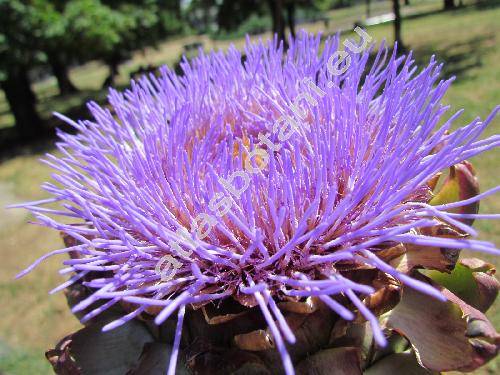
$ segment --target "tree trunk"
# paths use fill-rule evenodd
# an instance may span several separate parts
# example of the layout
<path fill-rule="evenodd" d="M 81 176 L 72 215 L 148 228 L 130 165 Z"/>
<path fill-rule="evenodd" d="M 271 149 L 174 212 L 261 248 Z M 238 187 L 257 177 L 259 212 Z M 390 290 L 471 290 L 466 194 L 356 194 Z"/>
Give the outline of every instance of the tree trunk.
<path fill-rule="evenodd" d="M 210 10 L 211 4 L 210 2 L 205 0 L 204 2 L 203 0 L 203 14 L 204 32 L 206 33 L 210 31 Z"/>
<path fill-rule="evenodd" d="M 19 66 L 10 68 L 6 73 L 6 79 L 0 83 L 4 92 L 11 111 L 15 119 L 15 124 L 18 134 L 22 138 L 31 138 L 41 134 L 43 129 L 42 121 L 39 116 L 36 110 L 36 99 L 35 95 L 32 91 L 28 75 L 28 71 L 26 67 Z"/>
<path fill-rule="evenodd" d="M 444 9 L 447 10 L 455 8 L 454 0 L 444 0 Z"/>
<path fill-rule="evenodd" d="M 113 57 L 107 61 L 107 63 L 109 70 L 109 74 L 107 78 L 105 80 L 102 87 L 105 88 L 112 86 L 114 86 L 116 77 L 119 73 L 118 69 L 119 65 L 119 59 Z"/>
<path fill-rule="evenodd" d="M 55 77 L 57 81 L 60 95 L 65 95 L 73 93 L 77 91 L 76 87 L 74 86 L 69 77 L 69 73 L 68 69 L 66 65 L 61 58 L 57 55 L 52 53 L 48 53 L 48 60 L 52 70 L 52 72 Z"/>
<path fill-rule="evenodd" d="M 277 35 L 278 41 L 283 40 L 286 46 L 285 35 L 285 23 L 283 15 L 283 0 L 267 0 L 271 11 L 273 23 L 273 33 Z"/>
<path fill-rule="evenodd" d="M 174 13 L 179 20 L 181 20 L 181 15 L 182 17 L 181 10 L 181 1 L 173 1 L 171 5 L 171 7 L 174 12 Z"/>
<path fill-rule="evenodd" d="M 408 6 L 410 5 L 410 0 L 405 0 L 404 3 L 407 7 Z"/>
<path fill-rule="evenodd" d="M 397 43 L 400 50 L 404 49 L 401 34 L 401 20 L 400 7 L 399 0 L 393 0 L 393 11 L 395 19 L 394 20 L 394 38 Z"/>
<path fill-rule="evenodd" d="M 296 35 L 295 30 L 295 11 L 296 7 L 294 1 L 289 0 L 287 4 L 287 19 L 290 32 L 294 39 Z"/>

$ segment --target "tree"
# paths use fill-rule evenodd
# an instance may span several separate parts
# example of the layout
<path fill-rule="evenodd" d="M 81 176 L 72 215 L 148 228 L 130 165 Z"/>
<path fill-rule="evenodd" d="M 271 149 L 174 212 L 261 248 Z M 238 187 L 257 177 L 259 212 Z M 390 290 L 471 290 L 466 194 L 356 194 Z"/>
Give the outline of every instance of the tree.
<path fill-rule="evenodd" d="M 286 48 L 287 45 L 285 35 L 286 23 L 290 30 L 291 37 L 295 37 L 295 20 L 296 0 L 268 0 L 267 2 L 272 16 L 273 24 L 273 28 L 272 30 L 275 35 L 277 35 L 278 40 L 283 40 Z M 287 13 L 286 22 L 283 12 L 285 8 Z"/>
<path fill-rule="evenodd" d="M 76 88 L 69 78 L 68 60 L 70 60 L 74 46 L 72 36 L 67 32 L 68 26 L 68 21 L 64 16 L 64 2 L 60 1 L 37 0 L 32 3 L 34 10 L 35 21 L 38 26 L 39 33 L 36 37 L 38 48 L 46 54 L 46 61 L 57 81 L 60 94 L 64 95 L 76 92 Z"/>
<path fill-rule="evenodd" d="M 29 75 L 30 69 L 36 66 L 48 65 L 57 80 L 60 93 L 67 94 L 76 90 L 68 75 L 68 67 L 71 62 L 84 62 L 95 59 L 104 60 L 109 66 L 111 71 L 105 84 L 112 84 L 118 72 L 119 63 L 129 56 L 132 51 L 153 44 L 168 34 L 182 29 L 182 25 L 178 17 L 180 13 L 180 1 L 146 0 L 12 0 L 0 0 L 0 86 L 4 92 L 15 120 L 19 135 L 23 137 L 35 136 L 42 131 L 42 122 L 36 111 L 36 98 L 32 90 Z"/>
<path fill-rule="evenodd" d="M 66 58 L 64 54 L 57 51 L 52 51 L 47 53 L 48 62 L 51 68 L 53 74 L 57 81 L 60 95 L 65 95 L 73 93 L 78 91 L 75 85 L 74 85 L 69 77 L 68 59 Z"/>
<path fill-rule="evenodd" d="M 444 0 L 444 9 L 447 10 L 455 8 L 455 5 L 454 0 Z"/>
<path fill-rule="evenodd" d="M 69 63 L 73 61 L 83 62 L 93 59 L 103 60 L 109 67 L 109 74 L 105 81 L 105 86 L 113 85 L 118 72 L 119 64 L 131 55 L 131 51 L 153 44 L 168 33 L 179 31 L 182 27 L 179 17 L 180 13 L 180 1 L 144 0 L 72 0 L 68 1 L 60 0 L 35 0 L 40 26 L 43 33 L 40 39 L 40 49 L 44 51 L 53 73 L 57 80 L 61 94 L 74 92 L 75 88 L 69 79 L 68 70 Z"/>
<path fill-rule="evenodd" d="M 272 32 L 277 35 L 278 40 L 285 40 L 285 31 L 288 24 L 291 36 L 295 38 L 295 17 L 297 4 L 306 1 L 296 0 L 266 0 L 268 1 L 256 0 L 237 1 L 231 0 L 192 0 L 188 8 L 189 18 L 194 27 L 201 31 L 210 31 L 214 22 L 216 22 L 219 30 L 227 32 L 236 30 L 246 21 L 250 19 L 254 16 L 262 16 L 267 13 L 271 15 L 272 23 Z M 216 17 L 212 17 L 215 13 Z"/>
<path fill-rule="evenodd" d="M 400 5 L 399 0 L 393 0 L 394 25 L 394 36 L 395 42 L 397 42 L 399 49 L 404 49 L 404 45 L 402 40 L 401 31 L 401 24 L 402 22 L 400 10 Z"/>
<path fill-rule="evenodd" d="M 283 0 L 268 0 L 269 7 L 272 17 L 272 29 L 273 33 L 277 36 L 278 40 L 285 40 L 285 22 L 283 14 Z"/>
<path fill-rule="evenodd" d="M 35 137 L 42 132 L 42 122 L 36 110 L 36 97 L 32 90 L 29 75 L 29 68 L 39 62 L 40 57 L 36 50 L 36 43 L 32 34 L 37 32 L 33 9 L 21 1 L 5 0 L 0 0 L 0 86 L 4 92 L 11 111 L 14 117 L 18 135 L 23 138 Z"/>
<path fill-rule="evenodd" d="M 81 60 L 98 59 L 102 60 L 109 66 L 109 74 L 105 81 L 104 86 L 113 85 L 118 72 L 119 64 L 130 56 L 132 51 L 153 45 L 159 40 L 166 36 L 181 30 L 182 24 L 175 14 L 180 12 L 178 1 L 165 2 L 160 0 L 130 0 L 126 1 L 120 0 L 73 0 L 66 5 L 64 10 L 67 21 L 67 33 L 73 36 L 73 45 L 77 46 Z"/>
<path fill-rule="evenodd" d="M 117 69 L 118 64 L 123 57 L 124 44 L 123 39 L 132 27 L 130 18 L 104 4 L 98 0 L 74 0 L 67 3 L 64 9 L 64 16 L 66 20 L 66 33 L 72 36 L 71 50 L 74 57 L 81 61 L 87 61 L 93 59 L 101 59 L 108 63 L 110 67 L 110 73 L 107 80 L 111 85 L 117 73 Z"/>
<path fill-rule="evenodd" d="M 295 30 L 295 15 L 296 5 L 295 1 L 291 0 L 286 1 L 287 16 L 287 20 L 288 26 L 290 30 L 290 34 L 291 34 L 294 39 L 296 35 Z"/>
<path fill-rule="evenodd" d="M 231 0 L 223 0 L 217 7 L 217 22 L 219 29 L 227 31 L 238 29 L 237 28 L 251 16 L 252 12 L 260 12 L 260 3 L 256 0 L 248 0 L 239 2 Z M 217 5 L 216 1 L 213 5 Z"/>

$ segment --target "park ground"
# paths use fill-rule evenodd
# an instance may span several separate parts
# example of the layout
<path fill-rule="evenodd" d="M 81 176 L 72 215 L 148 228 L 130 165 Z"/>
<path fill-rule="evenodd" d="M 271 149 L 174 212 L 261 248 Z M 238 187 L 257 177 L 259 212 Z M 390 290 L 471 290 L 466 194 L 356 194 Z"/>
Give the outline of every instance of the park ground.
<path fill-rule="evenodd" d="M 47 196 L 38 186 L 50 178 L 51 170 L 37 161 L 51 147 L 44 145 L 20 147 L 16 152 L 0 161 L 0 374 L 19 375 L 52 373 L 43 355 L 46 349 L 52 347 L 58 339 L 79 328 L 79 322 L 69 313 L 63 294 L 48 296 L 47 291 L 62 282 L 63 278 L 57 272 L 61 259 L 51 259 L 22 280 L 14 280 L 14 276 L 31 262 L 47 251 L 61 247 L 61 241 L 57 233 L 38 226 L 25 224 L 32 218 L 23 210 L 3 210 L 10 203 L 41 199 Z M 413 50 L 418 62 L 423 65 L 433 53 L 445 64 L 444 77 L 457 76 L 445 99 L 454 110 L 465 108 L 465 113 L 457 122 L 457 126 L 466 124 L 477 116 L 484 118 L 500 102 L 500 7 L 494 5 L 479 7 L 471 6 L 449 12 L 438 12 L 435 1 L 416 2 L 422 15 L 418 16 L 409 12 L 403 22 L 403 39 L 408 48 Z M 57 97 L 55 82 L 49 79 L 35 85 L 35 89 L 40 98 L 40 110 L 47 117 L 52 110 L 64 112 L 87 99 L 102 99 L 106 94 L 98 89 L 107 72 L 99 63 L 90 63 L 72 70 L 71 77 L 81 90 L 79 94 L 64 98 Z M 122 67 L 119 83 L 125 86 L 129 73 L 141 65 L 173 64 L 178 58 L 184 44 L 201 39 L 206 48 L 226 48 L 230 41 L 213 41 L 203 36 L 178 38 L 161 44 L 158 49 L 151 49 L 134 55 L 133 59 Z M 473 160 L 483 191 L 500 184 L 500 150 L 496 149 Z M 322 29 L 327 33 L 333 33 L 337 28 L 352 25 L 358 14 L 365 11 L 360 7 L 332 12 L 332 22 L 327 30 L 321 23 L 302 25 L 313 32 Z M 482 221 L 477 224 L 481 237 L 500 245 L 500 222 Z M 368 28 L 368 32 L 379 42 L 383 39 L 392 40 L 392 24 L 384 24 Z M 500 195 L 484 199 L 481 205 L 481 213 L 500 213 Z M 0 97 L 0 127 L 9 125 L 10 120 L 4 101 Z M 496 327 L 500 329 L 500 305 L 498 301 L 488 314 Z M 496 360 L 475 374 L 494 374 L 500 372 L 500 361 Z M 500 133 L 500 118 L 496 118 L 484 136 Z M 382 13 L 388 9 L 388 3 L 381 3 L 376 11 Z M 237 47 L 242 45 L 243 39 L 232 40 Z M 486 256 L 490 260 L 500 267 L 500 261 Z"/>

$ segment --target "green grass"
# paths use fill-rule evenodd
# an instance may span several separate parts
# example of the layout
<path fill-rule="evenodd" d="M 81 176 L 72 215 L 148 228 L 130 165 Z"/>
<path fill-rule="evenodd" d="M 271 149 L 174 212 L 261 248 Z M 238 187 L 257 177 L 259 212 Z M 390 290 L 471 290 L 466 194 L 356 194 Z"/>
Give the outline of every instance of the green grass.
<path fill-rule="evenodd" d="M 1 343 L 0 344 L 0 369 L 6 374 L 39 374 L 50 373 L 50 366 L 47 365 L 47 361 L 44 362 L 40 360 L 40 353 L 37 349 L 32 349 L 28 351 L 23 349 L 12 349 Z"/>
<path fill-rule="evenodd" d="M 25 224 L 31 217 L 21 210 L 5 210 L 0 213 L 0 301 L 0 373 L 16 375 L 51 373 L 43 354 L 45 350 L 53 346 L 57 340 L 80 326 L 77 320 L 69 313 L 62 294 L 48 296 L 46 292 L 64 280 L 58 273 L 60 258 L 47 261 L 31 274 L 19 281 L 13 281 L 14 275 L 36 258 L 47 251 L 61 247 L 61 242 L 57 233 L 40 227 Z M 409 19 L 403 21 L 403 38 L 408 47 L 414 50 L 418 62 L 425 62 L 434 52 L 440 60 L 447 63 L 444 73 L 448 76 L 453 74 L 458 77 L 445 98 L 453 109 L 465 108 L 466 112 L 456 125 L 463 125 L 478 115 L 484 118 L 495 105 L 500 102 L 500 70 L 497 65 L 500 60 L 500 7 L 482 9 L 470 8 Z M 39 199 L 47 196 L 39 189 L 39 184 L 50 178 L 50 170 L 36 160 L 43 155 L 28 153 L 3 162 L 0 166 L 0 206 L 22 201 Z M 36 89 L 41 98 L 40 105 L 47 117 L 50 110 L 63 110 L 79 103 L 82 99 L 102 95 L 99 87 L 107 72 L 104 67 L 96 63 L 91 63 L 72 71 L 72 78 L 84 92 L 69 98 L 57 98 L 54 82 L 50 80 L 37 84 Z M 172 63 L 178 59 L 183 44 L 201 37 L 192 37 L 167 42 L 142 54 L 136 54 L 130 63 L 124 67 L 118 83 L 125 84 L 129 71 L 142 64 Z M 483 191 L 500 183 L 498 171 L 499 149 L 472 160 L 476 167 Z M 500 244 L 500 222 L 484 221 L 477 224 L 483 238 Z M 378 42 L 383 39 L 392 40 L 392 26 L 388 24 L 367 29 Z M 481 212 L 500 212 L 500 196 L 485 199 L 481 207 Z M 496 327 L 500 327 L 500 312 L 498 304 L 488 313 Z M 478 372 L 482 374 L 498 373 L 500 364 L 497 360 Z M 214 42 L 202 36 L 206 47 L 226 48 L 229 42 Z M 487 134 L 500 133 L 500 123 L 497 119 L 488 129 Z M 0 97 L 0 123 L 6 117 L 4 104 Z M 326 33 L 332 33 L 340 22 L 332 23 Z M 428 7 L 441 3 L 425 1 L 421 3 Z M 322 25 L 315 24 L 310 27 L 315 30 Z M 238 40 L 234 42 L 238 47 L 243 41 Z M 498 260 L 489 258 L 499 267 Z"/>

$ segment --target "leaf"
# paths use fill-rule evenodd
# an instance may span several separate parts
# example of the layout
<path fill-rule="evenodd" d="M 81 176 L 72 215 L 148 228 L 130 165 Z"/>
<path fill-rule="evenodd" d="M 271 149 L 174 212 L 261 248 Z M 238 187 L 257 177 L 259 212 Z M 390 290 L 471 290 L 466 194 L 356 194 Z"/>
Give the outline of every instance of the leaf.
<path fill-rule="evenodd" d="M 441 176 L 442 176 L 442 172 L 439 172 L 437 173 L 427 181 L 427 184 L 428 186 L 432 191 L 435 190 L 436 187 Z"/>
<path fill-rule="evenodd" d="M 479 272 L 474 272 L 473 276 L 476 283 L 479 291 L 478 300 L 476 304 L 471 304 L 479 310 L 485 312 L 490 308 L 495 301 L 497 297 L 500 287 L 500 283 L 494 276 Z"/>
<path fill-rule="evenodd" d="M 301 361 L 311 354 L 316 352 L 327 345 L 330 337 L 330 333 L 337 318 L 337 315 L 321 301 L 317 301 L 317 310 L 310 314 L 296 313 L 285 313 L 285 318 L 289 326 L 296 338 L 295 344 L 288 344 L 287 349 L 293 363 L 297 363 Z M 278 352 L 275 348 L 258 352 L 257 353 L 274 375 L 274 373 L 283 373 L 282 361 Z M 269 334 L 269 328 L 267 330 Z"/>
<path fill-rule="evenodd" d="M 364 368 L 367 362 L 369 362 L 375 347 L 371 325 L 367 322 L 361 323 L 355 323 L 340 319 L 335 324 L 330 339 L 330 346 L 335 347 L 355 347 L 359 349 L 361 367 Z"/>
<path fill-rule="evenodd" d="M 390 276 L 383 273 L 379 273 L 372 283 L 377 290 L 363 299 L 363 303 L 367 306 L 372 313 L 378 316 L 392 309 L 400 301 L 401 295 L 401 287 L 400 283 Z M 355 321 L 360 322 L 364 321 L 367 319 L 358 311 Z"/>
<path fill-rule="evenodd" d="M 270 333 L 265 330 L 257 330 L 251 332 L 237 335 L 234 337 L 235 345 L 239 348 L 243 350 L 252 351 L 259 351 L 266 350 L 274 348 L 274 342 Z"/>
<path fill-rule="evenodd" d="M 467 303 L 481 311 L 484 312 L 492 305 L 496 298 L 500 287 L 500 282 L 494 277 L 495 270 L 494 266 L 479 259 L 473 258 L 466 258 L 459 261 L 452 273 L 448 274 L 435 271 L 429 271 L 424 273 L 434 281 L 448 289 Z"/>
<path fill-rule="evenodd" d="M 464 300 L 469 303 L 473 300 L 478 293 L 477 285 L 475 285 L 471 270 L 458 262 L 453 271 L 449 274 L 436 271 L 431 271 L 425 272 L 425 275 L 431 278 L 432 280 L 445 287 Z"/>
<path fill-rule="evenodd" d="M 81 369 L 82 374 L 103 375 L 120 375 L 125 373 L 136 364 L 143 349 L 144 344 L 152 341 L 152 337 L 146 328 L 139 321 L 133 320 L 124 325 L 108 332 L 101 332 L 103 324 L 94 324 L 86 327 L 67 337 L 71 342 L 67 344 L 67 348 L 75 365 Z"/>
<path fill-rule="evenodd" d="M 271 373 L 264 365 L 260 363 L 250 362 L 246 362 L 239 368 L 231 373 L 231 375 L 271 375 Z"/>
<path fill-rule="evenodd" d="M 146 343 L 138 363 L 136 367 L 128 372 L 127 375 L 141 375 L 145 374 L 152 375 L 164 375 L 168 367 L 171 354 L 172 346 L 164 343 L 152 342 L 154 343 Z M 176 374 L 181 375 L 185 375 L 189 374 L 184 362 L 182 360 L 182 356 L 179 355 L 178 362 L 176 368 Z"/>
<path fill-rule="evenodd" d="M 71 356 L 69 350 L 69 346 L 71 343 L 71 336 L 67 336 L 60 341 L 56 346 L 56 348 L 48 350 L 45 354 L 46 357 L 52 366 L 55 373 L 61 375 L 79 375 L 81 374 L 80 370 L 74 360 Z"/>
<path fill-rule="evenodd" d="M 393 374 L 416 375 L 422 375 L 437 374 L 420 366 L 413 352 L 405 352 L 403 353 L 397 353 L 389 355 L 378 361 L 373 365 L 364 371 L 364 375 L 382 375 Z"/>
<path fill-rule="evenodd" d="M 318 298 L 308 297 L 304 302 L 290 301 L 282 302 L 278 303 L 280 310 L 285 311 L 301 314 L 309 314 L 313 313 L 317 311 L 319 302 Z"/>
<path fill-rule="evenodd" d="M 360 363 L 360 359 L 359 350 L 354 347 L 343 347 L 337 348 L 323 350 L 301 361 L 296 368 L 297 375 L 329 375 L 333 373 L 336 375 L 351 375 L 362 374 Z"/>
<path fill-rule="evenodd" d="M 390 312 L 383 317 L 383 325 L 394 330 L 407 338 L 414 349 L 420 364 L 430 370 L 437 371 L 471 371 L 481 366 L 497 354 L 500 342 L 500 338 L 486 317 L 479 311 L 468 305 L 446 289 L 440 288 L 442 292 L 449 300 L 444 302 L 438 300 L 407 287 L 404 287 L 401 302 Z"/>
<path fill-rule="evenodd" d="M 201 310 L 207 323 L 210 325 L 216 325 L 226 323 L 230 321 L 241 317 L 248 313 L 251 310 L 247 308 L 238 303 L 231 298 L 224 300 L 216 307 L 209 303 L 201 307 Z"/>
<path fill-rule="evenodd" d="M 83 310 L 73 313 L 82 324 L 86 326 L 100 322 L 109 322 L 122 316 L 127 313 L 120 304 L 116 304 L 106 309 L 87 321 L 83 322 L 81 320 L 86 314 L 106 303 L 108 301 L 104 300 L 98 300 Z M 66 298 L 68 306 L 72 308 L 79 303 L 91 295 L 92 293 L 91 289 L 90 289 L 78 282 L 71 285 L 64 290 L 64 294 Z"/>
<path fill-rule="evenodd" d="M 310 314 L 288 313 L 284 316 L 288 323 L 296 338 L 296 343 L 288 346 L 289 353 L 294 363 L 304 358 L 309 354 L 317 351 L 328 343 L 330 337 L 330 333 L 333 327 L 336 317 L 334 313 L 321 301 L 316 301 L 317 305 L 316 311 Z"/>
<path fill-rule="evenodd" d="M 377 347 L 372 357 L 372 363 L 378 361 L 387 356 L 398 353 L 403 353 L 409 349 L 410 345 L 409 341 L 404 337 L 393 331 L 391 335 L 386 333 L 387 339 L 387 345 L 384 347 Z"/>
<path fill-rule="evenodd" d="M 224 375 L 228 374 L 253 375 L 270 375 L 271 373 L 260 358 L 254 353 L 234 348 L 220 347 L 214 347 L 204 342 L 198 342 L 188 349 L 188 356 L 187 365 L 192 374 L 199 374 Z"/>
<path fill-rule="evenodd" d="M 477 258 L 464 258 L 459 262 L 470 269 L 475 272 L 483 272 L 492 275 L 496 273 L 496 270 L 494 265 Z"/>
<path fill-rule="evenodd" d="M 451 272 L 454 268 L 461 250 L 429 246 L 418 246 L 411 244 L 404 245 L 400 244 L 390 249 L 380 251 L 382 257 L 387 257 L 390 259 L 389 263 L 399 271 L 407 274 L 415 268 L 421 268 L 438 270 L 444 272 Z M 452 228 L 443 224 L 428 228 L 424 228 L 418 231 L 418 234 L 441 238 L 462 238 L 465 236 Z"/>
<path fill-rule="evenodd" d="M 467 161 L 463 161 L 450 167 L 450 173 L 440 190 L 429 202 L 432 205 L 438 205 L 450 203 L 468 199 L 477 196 L 479 193 L 479 186 L 476 175 L 471 163 Z M 479 207 L 479 201 L 477 201 L 465 206 L 459 207 L 451 210 L 450 212 L 468 214 L 477 214 Z M 472 225 L 474 219 L 462 219 L 463 222 L 468 225 Z"/>
<path fill-rule="evenodd" d="M 245 314 L 237 319 L 216 324 L 208 324 L 201 309 L 197 310 L 187 310 L 185 319 L 187 330 L 183 334 L 183 338 L 185 337 L 188 342 L 192 342 L 196 339 L 202 338 L 215 346 L 231 346 L 234 341 L 234 336 L 260 329 L 266 329 L 266 323 L 264 318 L 258 308 L 252 308 Z M 211 316 L 222 316 L 226 314 L 226 311 L 221 309 L 214 309 Z"/>

